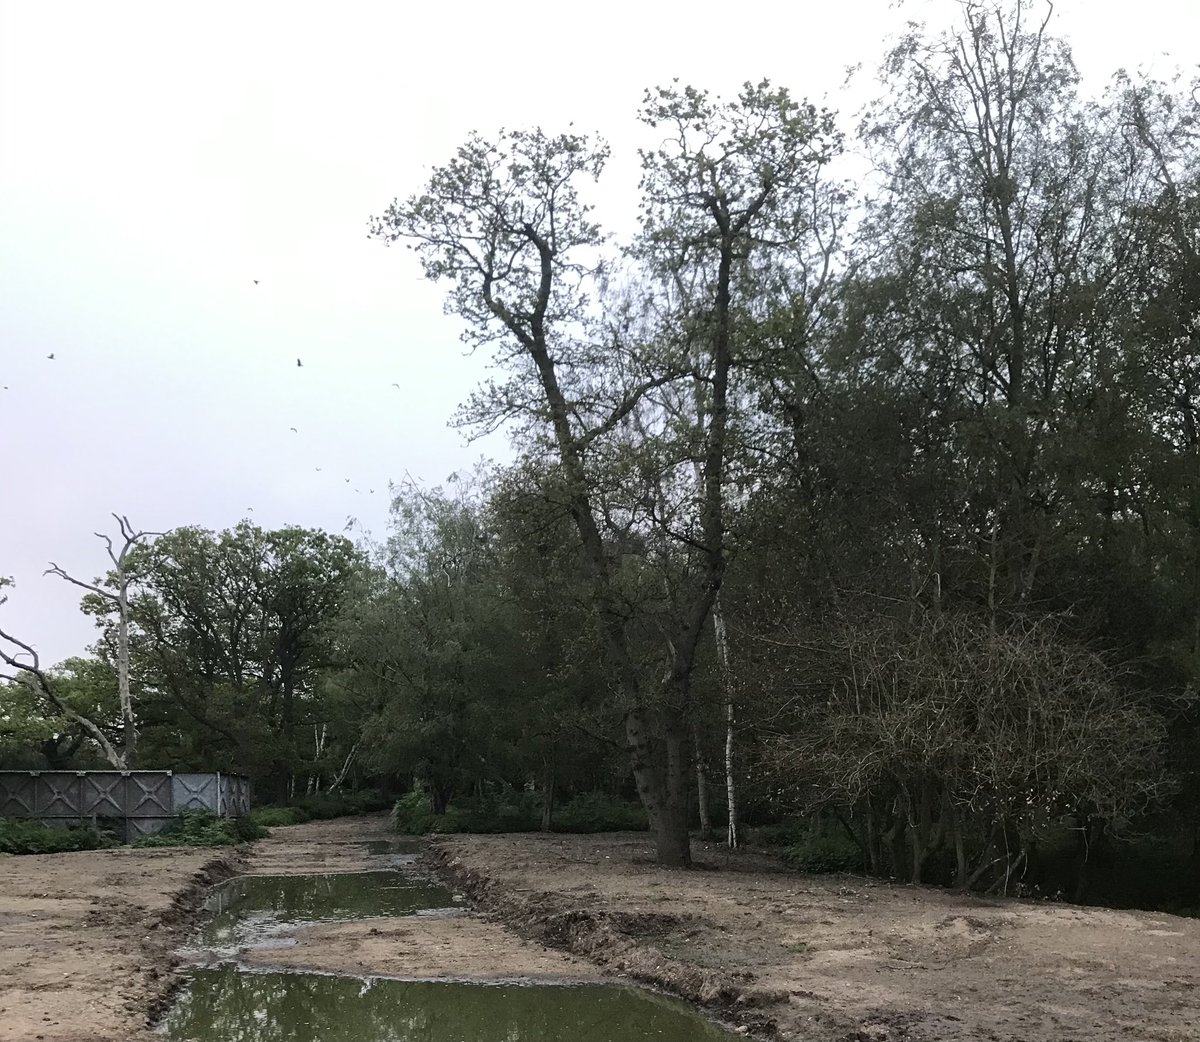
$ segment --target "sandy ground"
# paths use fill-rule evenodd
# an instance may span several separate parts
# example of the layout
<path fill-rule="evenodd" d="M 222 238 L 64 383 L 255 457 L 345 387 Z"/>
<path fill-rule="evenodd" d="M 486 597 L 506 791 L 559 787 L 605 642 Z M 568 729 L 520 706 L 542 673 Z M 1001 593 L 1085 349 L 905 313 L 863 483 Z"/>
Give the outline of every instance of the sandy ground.
<path fill-rule="evenodd" d="M 0 858 L 0 1041 L 5 1042 L 92 1042 L 149 1038 L 147 1019 L 172 986 L 172 952 L 188 928 L 190 915 L 207 883 L 226 877 L 236 866 L 237 856 L 228 851 L 117 850 Z"/>
<path fill-rule="evenodd" d="M 815 1042 L 1200 1042 L 1200 921 L 1155 914 L 968 898 L 930 889 L 892 886 L 854 877 L 804 877 L 782 872 L 770 858 L 698 849 L 702 869 L 686 872 L 655 867 L 644 836 L 559 837 L 527 836 L 448 837 L 434 842 L 426 859 L 444 879 L 470 896 L 481 914 L 382 918 L 295 927 L 291 946 L 242 952 L 246 965 L 413 978 L 508 979 L 594 979 L 603 974 L 655 984 L 707 1006 L 758 1035 Z M 238 871 L 263 874 L 373 870 L 411 860 L 410 854 L 371 852 L 364 841 L 390 838 L 383 817 L 295 825 L 244 851 L 108 851 L 0 859 L 0 1042 L 141 1042 L 153 1038 L 150 1022 L 177 982 L 178 950 L 191 930 L 207 885 Z"/>
<path fill-rule="evenodd" d="M 705 870 L 683 871 L 656 867 L 644 836 L 553 837 L 527 836 L 450 837 L 436 841 L 432 857 L 476 902 L 523 933 L 592 959 L 612 971 L 650 982 L 723 1010 L 757 1033 L 813 1042 L 880 1040 L 1047 1042 L 1183 1042 L 1200 1039 L 1200 921 L 1159 914 L 965 897 L 934 889 L 892 885 L 850 876 L 806 877 L 780 871 L 770 859 L 748 855 L 731 861 L 717 849 L 696 849 Z"/>

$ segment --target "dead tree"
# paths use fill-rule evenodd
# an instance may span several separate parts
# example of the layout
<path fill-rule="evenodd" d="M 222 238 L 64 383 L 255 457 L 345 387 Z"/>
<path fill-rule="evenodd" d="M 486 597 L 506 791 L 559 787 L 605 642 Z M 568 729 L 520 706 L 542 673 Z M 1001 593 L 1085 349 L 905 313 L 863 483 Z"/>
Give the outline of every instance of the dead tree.
<path fill-rule="evenodd" d="M 118 693 L 122 724 L 122 769 L 131 769 L 136 758 L 137 733 L 130 686 L 129 609 L 128 597 L 129 575 L 126 568 L 128 553 L 144 539 L 162 533 L 135 531 L 127 517 L 113 513 L 123 544 L 116 550 L 113 539 L 104 533 L 94 533 L 105 543 L 108 556 L 113 566 L 111 582 L 104 586 L 84 582 L 72 576 L 53 561 L 46 573 L 55 575 L 110 602 L 117 610 L 117 661 Z"/>
<path fill-rule="evenodd" d="M 65 718 L 76 724 L 95 742 L 110 765 L 117 769 L 127 769 L 126 755 L 113 745 L 105 731 L 94 721 L 73 708 L 57 692 L 54 680 L 41 668 L 39 656 L 32 646 L 0 629 L 0 641 L 8 642 L 11 648 L 0 642 L 0 661 L 15 673 L 0 673 L 0 679 L 29 686 L 37 697 L 51 706 Z M 7 602 L 7 596 L 0 594 L 0 606 Z"/>

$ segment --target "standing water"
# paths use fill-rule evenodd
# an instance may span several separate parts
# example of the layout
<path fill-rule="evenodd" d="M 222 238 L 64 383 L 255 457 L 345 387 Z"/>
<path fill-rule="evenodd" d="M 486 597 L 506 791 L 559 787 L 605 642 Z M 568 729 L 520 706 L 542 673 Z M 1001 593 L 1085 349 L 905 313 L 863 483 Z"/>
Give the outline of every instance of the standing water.
<path fill-rule="evenodd" d="M 298 972 L 250 972 L 237 962 L 244 950 L 297 944 L 305 924 L 376 917 L 446 915 L 464 912 L 458 896 L 405 867 L 416 851 L 384 840 L 369 852 L 394 868 L 382 871 L 335 874 L 237 877 L 214 889 L 206 907 L 214 915 L 199 931 L 190 954 L 196 963 L 179 998 L 160 1026 L 166 1042 L 499 1042 L 721 1042 L 737 1037 L 694 1013 L 682 1002 L 623 986 L 567 983 L 471 983 L 438 979 L 406 980 Z"/>
<path fill-rule="evenodd" d="M 693 1013 L 681 1003 L 633 988 L 599 985 L 488 985 L 452 982 L 366 979 L 299 973 L 244 973 L 232 967 L 197 971 L 163 1025 L 169 1042 L 408 1042 L 712 1042 L 725 1042 L 733 1036 Z"/>

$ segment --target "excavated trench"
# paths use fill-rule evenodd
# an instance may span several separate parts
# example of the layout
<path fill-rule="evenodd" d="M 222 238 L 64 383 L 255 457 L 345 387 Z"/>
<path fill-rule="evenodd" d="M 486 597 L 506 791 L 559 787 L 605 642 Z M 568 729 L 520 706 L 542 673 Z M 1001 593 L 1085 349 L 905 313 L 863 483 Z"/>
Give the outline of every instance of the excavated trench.
<path fill-rule="evenodd" d="M 181 950 L 183 985 L 157 1028 L 167 1042 L 399 1042 L 410 1039 L 425 1042 L 717 1042 L 737 1037 L 675 999 L 635 988 L 573 978 L 546 957 L 540 962 L 515 939 L 475 916 L 460 895 L 435 881 L 414 864 L 418 848 L 409 842 L 377 838 L 358 843 L 343 872 L 329 849 L 314 851 L 286 871 L 240 875 L 211 888 L 199 928 Z M 474 949 L 473 960 L 447 968 L 447 936 Z M 399 962 L 387 948 L 403 949 Z M 292 871 L 318 865 L 322 872 Z M 281 867 L 267 855 L 267 868 Z M 422 968 L 422 949 L 430 954 Z"/>

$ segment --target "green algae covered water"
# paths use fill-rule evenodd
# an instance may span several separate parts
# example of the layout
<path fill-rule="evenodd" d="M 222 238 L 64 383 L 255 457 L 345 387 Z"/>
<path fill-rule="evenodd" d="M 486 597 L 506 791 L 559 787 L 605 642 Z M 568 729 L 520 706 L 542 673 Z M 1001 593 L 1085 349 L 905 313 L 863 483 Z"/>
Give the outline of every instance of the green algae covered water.
<path fill-rule="evenodd" d="M 737 1037 L 695 1014 L 682 1003 L 637 989 L 604 985 L 486 985 L 449 982 L 366 979 L 298 973 L 250 973 L 231 966 L 195 971 L 161 1028 L 167 1042 L 726 1042 Z"/>

